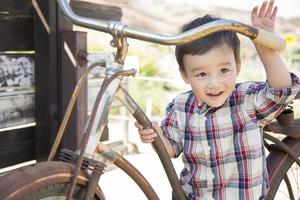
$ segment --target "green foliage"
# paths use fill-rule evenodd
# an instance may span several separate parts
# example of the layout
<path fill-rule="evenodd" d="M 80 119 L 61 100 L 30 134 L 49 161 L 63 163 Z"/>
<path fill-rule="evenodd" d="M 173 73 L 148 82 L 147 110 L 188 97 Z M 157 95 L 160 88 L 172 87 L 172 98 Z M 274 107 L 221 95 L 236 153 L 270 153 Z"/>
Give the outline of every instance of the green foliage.
<path fill-rule="evenodd" d="M 139 71 L 139 73 L 143 76 L 151 76 L 149 77 L 158 76 L 160 74 L 158 69 L 157 66 L 157 65 L 156 61 L 153 60 L 149 58 L 147 58 L 142 60 L 142 66 L 140 66 Z"/>
<path fill-rule="evenodd" d="M 104 51 L 106 50 L 102 47 L 96 44 L 89 44 L 88 47 L 88 52 L 99 52 Z"/>
<path fill-rule="evenodd" d="M 134 80 L 129 82 L 129 92 L 132 96 L 134 98 L 144 111 L 146 111 L 146 105 L 148 100 L 152 99 L 152 114 L 155 115 L 163 115 L 164 113 L 164 108 L 166 96 L 166 90 L 164 86 L 166 83 L 161 82 L 157 82 L 141 80 Z"/>

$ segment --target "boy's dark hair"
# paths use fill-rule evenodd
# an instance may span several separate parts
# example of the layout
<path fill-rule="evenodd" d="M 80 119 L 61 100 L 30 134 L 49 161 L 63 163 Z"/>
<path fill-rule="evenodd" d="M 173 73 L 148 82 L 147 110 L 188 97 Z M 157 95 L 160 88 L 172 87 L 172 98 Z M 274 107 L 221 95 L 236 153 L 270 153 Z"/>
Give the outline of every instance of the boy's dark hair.
<path fill-rule="evenodd" d="M 240 41 L 235 32 L 229 31 L 220 31 L 222 32 L 217 32 L 209 35 L 202 38 L 186 44 L 181 45 L 177 45 L 176 48 L 175 53 L 177 61 L 179 65 L 179 69 L 184 72 L 183 56 L 186 55 L 199 55 L 203 54 L 208 51 L 212 48 L 218 45 L 225 44 L 227 44 L 233 50 L 235 58 L 236 63 L 239 64 L 240 62 Z M 208 15 L 203 16 L 205 17 L 199 17 L 184 25 L 183 26 L 180 32 L 185 32 L 202 25 L 216 20 L 221 19 L 219 18 Z"/>

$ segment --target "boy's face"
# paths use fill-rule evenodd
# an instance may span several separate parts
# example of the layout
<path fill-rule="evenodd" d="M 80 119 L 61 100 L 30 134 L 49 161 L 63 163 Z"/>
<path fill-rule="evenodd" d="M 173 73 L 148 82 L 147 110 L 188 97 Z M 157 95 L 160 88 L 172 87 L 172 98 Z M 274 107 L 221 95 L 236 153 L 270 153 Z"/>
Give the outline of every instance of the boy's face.
<path fill-rule="evenodd" d="M 184 55 L 183 58 L 184 70 L 181 71 L 181 75 L 186 83 L 191 85 L 193 91 L 196 97 L 201 101 L 212 107 L 218 107 L 222 106 L 227 99 L 231 95 L 236 83 L 236 78 L 239 72 L 240 66 L 236 63 L 234 54 L 232 49 L 225 44 L 221 44 L 200 55 Z"/>

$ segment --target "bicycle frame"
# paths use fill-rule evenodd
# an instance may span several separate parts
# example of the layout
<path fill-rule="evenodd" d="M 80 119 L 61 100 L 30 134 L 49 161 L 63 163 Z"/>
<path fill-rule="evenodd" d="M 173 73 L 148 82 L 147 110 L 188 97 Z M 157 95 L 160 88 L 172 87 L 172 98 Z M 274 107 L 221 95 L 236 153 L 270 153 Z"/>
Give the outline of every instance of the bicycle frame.
<path fill-rule="evenodd" d="M 83 157 L 95 158 L 96 154 L 99 153 L 107 159 L 116 163 L 121 163 L 120 166 L 128 166 L 130 165 L 117 154 L 104 145 L 98 142 L 102 134 L 113 99 L 116 96 L 128 110 L 144 128 L 152 127 L 150 121 L 139 106 L 121 86 L 121 82 L 124 76 L 135 75 L 135 70 L 127 70 L 123 71 L 123 64 L 128 50 L 127 37 L 160 44 L 169 45 L 179 45 L 187 43 L 216 32 L 223 31 L 233 31 L 248 37 L 256 42 L 276 50 L 283 50 L 286 44 L 283 39 L 271 33 L 231 20 L 220 19 L 197 28 L 174 36 L 167 36 L 142 30 L 131 29 L 119 22 L 108 22 L 77 16 L 71 9 L 66 0 L 56 0 L 59 6 L 67 18 L 77 25 L 108 33 L 113 36 L 112 46 L 117 47 L 117 52 L 115 62 L 111 68 L 106 68 L 106 77 L 103 82 L 101 89 L 96 98 L 92 111 L 85 128 L 84 133 L 80 147 L 80 154 L 76 166 L 68 195 L 68 200 L 72 197 L 79 172 L 83 161 Z M 173 190 L 177 199 L 186 199 L 185 195 L 177 178 L 177 175 L 166 150 L 160 138 L 156 137 L 153 145 L 163 165 Z M 48 160 L 52 160 L 55 155 L 67 122 L 83 82 L 86 78 L 88 74 L 97 64 L 95 64 L 83 75 L 75 89 L 69 104 L 50 154 Z M 142 188 L 144 192 L 149 199 L 158 199 L 157 195 L 145 179 L 134 169 L 132 176 L 135 181 L 144 183 Z M 93 187 L 99 179 L 100 176 L 92 179 L 90 183 Z M 85 196 L 91 196 L 95 193 L 92 188 Z"/>

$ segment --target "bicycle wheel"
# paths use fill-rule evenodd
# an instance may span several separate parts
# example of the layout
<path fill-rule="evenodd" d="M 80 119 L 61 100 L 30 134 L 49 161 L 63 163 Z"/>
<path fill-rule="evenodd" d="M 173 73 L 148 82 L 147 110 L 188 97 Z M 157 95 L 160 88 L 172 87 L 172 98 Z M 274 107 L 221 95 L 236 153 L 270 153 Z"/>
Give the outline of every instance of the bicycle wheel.
<path fill-rule="evenodd" d="M 55 199 L 66 199 L 66 197 L 70 183 L 74 166 L 70 164 L 62 162 L 54 161 L 46 162 L 38 163 L 35 165 L 15 170 L 11 172 L 0 177 L 0 200 L 25 199 L 35 200 L 40 199 L 46 200 Z M 81 172 L 78 177 L 76 188 L 72 199 L 83 199 L 84 197 L 88 181 L 88 175 L 82 172 Z M 99 200 L 105 200 L 104 196 L 100 188 L 98 187 L 95 194 L 94 199 Z"/>
<path fill-rule="evenodd" d="M 270 183 L 270 189 L 267 196 L 267 200 L 300 200 L 300 167 L 295 163 L 293 159 L 285 153 L 276 148 L 271 151 L 267 159 L 269 175 Z M 300 157 L 300 139 L 298 139 L 287 137 L 282 141 L 286 144 Z"/>

